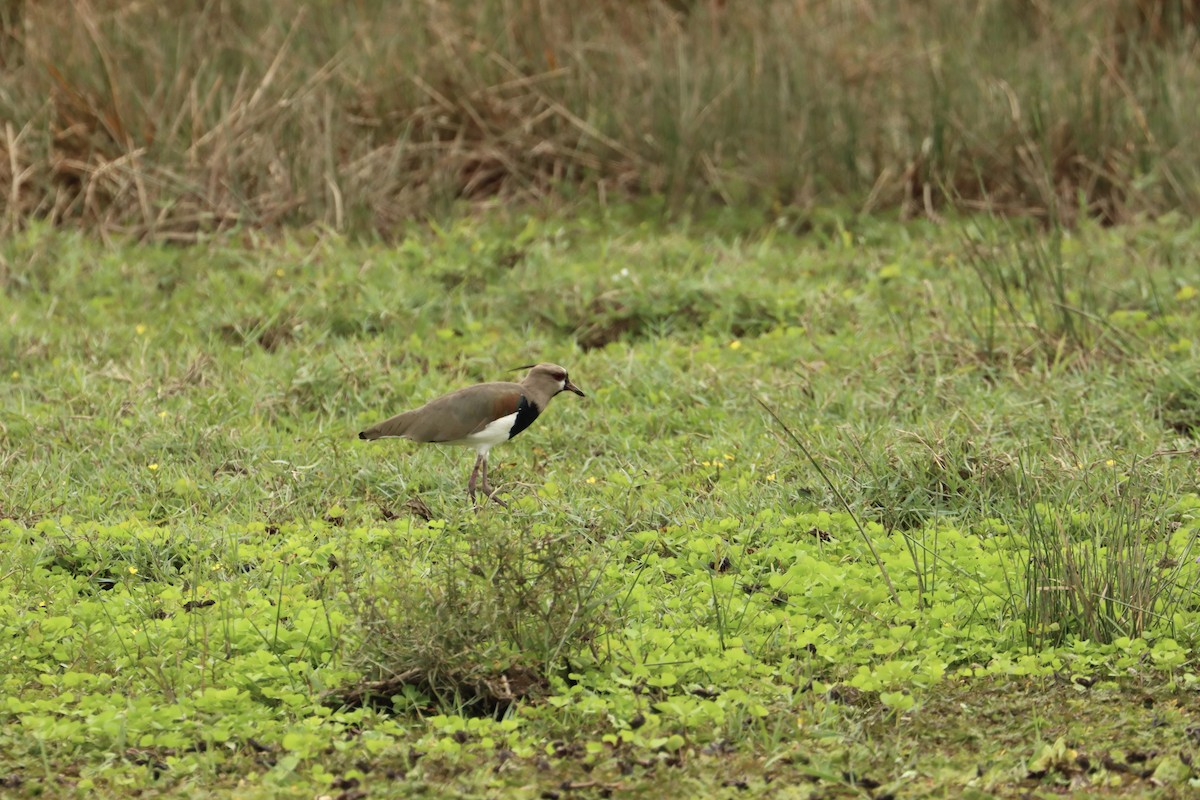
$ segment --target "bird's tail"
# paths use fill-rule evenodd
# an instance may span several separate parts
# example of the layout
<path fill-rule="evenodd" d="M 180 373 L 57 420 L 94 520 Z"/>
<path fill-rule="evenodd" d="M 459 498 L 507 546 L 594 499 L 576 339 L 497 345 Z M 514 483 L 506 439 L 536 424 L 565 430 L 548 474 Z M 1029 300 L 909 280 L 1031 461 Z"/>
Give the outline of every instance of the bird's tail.
<path fill-rule="evenodd" d="M 405 435 L 411 421 L 410 413 L 406 412 L 379 423 L 360 432 L 358 438 L 364 440 L 372 440 L 389 437 L 401 437 Z"/>

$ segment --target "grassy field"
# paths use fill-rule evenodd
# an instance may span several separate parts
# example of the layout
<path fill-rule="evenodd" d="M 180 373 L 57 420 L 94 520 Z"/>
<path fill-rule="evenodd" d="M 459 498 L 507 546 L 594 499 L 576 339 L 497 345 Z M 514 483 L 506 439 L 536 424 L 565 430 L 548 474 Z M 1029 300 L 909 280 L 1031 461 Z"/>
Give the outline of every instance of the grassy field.
<path fill-rule="evenodd" d="M 343 797 L 850 797 L 1183 796 L 1196 787 L 1199 510 L 1195 435 L 1200 428 L 1200 228 L 1177 217 L 1113 229 L 1084 225 L 1070 232 L 988 221 L 899 224 L 836 214 L 766 227 L 724 215 L 659 224 L 643 209 L 621 208 L 578 216 L 483 215 L 412 230 L 392 246 L 355 244 L 324 232 L 265 239 L 252 232 L 186 248 L 108 243 L 35 225 L 0 243 L 0 785 L 7 796 Z M 471 512 L 464 493 L 471 453 L 354 438 L 362 427 L 442 392 L 540 359 L 565 364 L 588 398 L 562 397 L 521 437 L 493 452 L 492 479 L 510 505 Z"/>

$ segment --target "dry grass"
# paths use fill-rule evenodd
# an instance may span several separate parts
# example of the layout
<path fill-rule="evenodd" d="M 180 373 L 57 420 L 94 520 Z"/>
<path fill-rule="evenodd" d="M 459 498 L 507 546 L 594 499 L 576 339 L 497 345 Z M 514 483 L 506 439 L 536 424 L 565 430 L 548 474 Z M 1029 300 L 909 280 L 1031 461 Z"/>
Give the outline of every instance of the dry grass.
<path fill-rule="evenodd" d="M 1069 223 L 1079 213 L 1117 223 L 1133 214 L 1199 207 L 1200 156 L 1190 144 L 1200 106 L 1195 0 L 1101 0 L 1071 4 L 1036 0 L 934 0 L 928 3 L 877 4 L 854 0 L 780 0 L 735 4 L 717 0 L 537 3 L 532 0 L 427 0 L 421 3 L 212 0 L 202 3 L 125 0 L 0 0 L 0 226 L 9 231 L 36 219 L 158 239 L 193 239 L 198 233 L 246 225 L 322 224 L 343 231 L 387 235 L 405 221 L 461 200 L 664 195 L 675 210 L 717 203 L 808 208 L 820 203 L 934 216 L 951 208 L 1032 214 Z"/>

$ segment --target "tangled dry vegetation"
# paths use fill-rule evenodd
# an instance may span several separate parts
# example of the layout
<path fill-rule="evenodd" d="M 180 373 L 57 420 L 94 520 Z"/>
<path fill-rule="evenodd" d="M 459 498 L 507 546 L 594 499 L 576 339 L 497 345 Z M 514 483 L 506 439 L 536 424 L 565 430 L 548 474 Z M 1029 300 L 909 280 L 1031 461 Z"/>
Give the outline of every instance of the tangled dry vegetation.
<path fill-rule="evenodd" d="M 390 235 L 408 218 L 436 213 L 454 200 L 664 196 L 673 211 L 719 204 L 801 208 L 831 205 L 933 216 L 953 209 L 1032 214 L 1068 223 L 1081 213 L 1112 222 L 1174 208 L 1196 209 L 1200 156 L 1187 144 L 1200 108 L 1195 0 L 1104 0 L 1083 4 L 1027 0 L 937 0 L 928 3 L 875 4 L 852 0 L 776 0 L 753 4 L 706 0 L 533 2 L 526 0 L 307 3 L 300 0 L 152 3 L 135 0 L 0 1 L 0 226 L 9 231 L 37 218 L 161 240 L 190 240 L 200 233 L 247 225 L 322 224 L 341 231 Z"/>

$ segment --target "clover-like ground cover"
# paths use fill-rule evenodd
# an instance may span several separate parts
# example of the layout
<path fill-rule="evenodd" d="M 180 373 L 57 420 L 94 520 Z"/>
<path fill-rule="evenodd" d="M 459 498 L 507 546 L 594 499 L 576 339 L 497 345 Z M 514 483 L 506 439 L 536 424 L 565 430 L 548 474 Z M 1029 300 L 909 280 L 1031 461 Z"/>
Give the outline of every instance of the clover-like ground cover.
<path fill-rule="evenodd" d="M 1177 796 L 1195 790 L 1198 512 L 1194 438 L 1200 426 L 1197 344 L 1200 339 L 1200 233 L 1174 219 L 1124 228 L 1049 232 L 991 223 L 899 225 L 853 218 L 646 225 L 630 210 L 585 218 L 465 219 L 382 246 L 298 233 L 283 241 L 247 237 L 180 249 L 95 242 L 35 228 L 2 244 L 0 358 L 0 784 L 8 795 L 320 797 L 459 796 L 1021 796 L 1031 792 Z M 463 489 L 470 453 L 354 439 L 363 425 L 449 389 L 540 359 L 564 363 L 589 398 L 562 398 L 522 437 L 494 452 L 493 479 L 512 505 L 471 513 Z"/>

